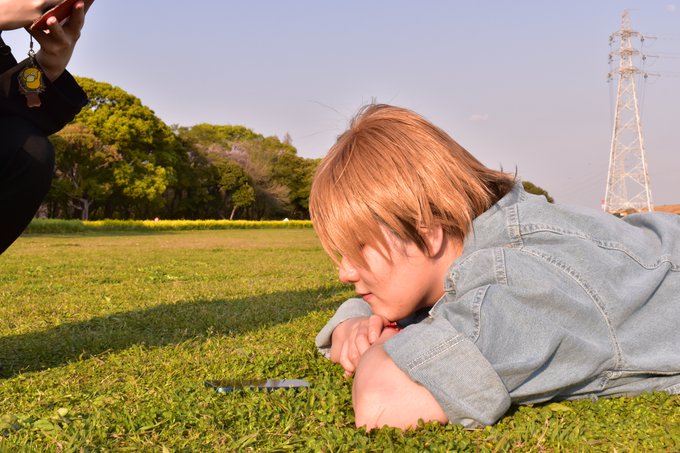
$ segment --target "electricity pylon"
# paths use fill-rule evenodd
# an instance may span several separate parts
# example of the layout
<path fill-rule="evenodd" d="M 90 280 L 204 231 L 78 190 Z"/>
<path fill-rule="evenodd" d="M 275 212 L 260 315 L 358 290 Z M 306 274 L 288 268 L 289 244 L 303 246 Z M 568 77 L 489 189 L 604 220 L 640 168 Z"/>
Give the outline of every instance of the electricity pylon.
<path fill-rule="evenodd" d="M 605 201 L 603 207 L 606 212 L 621 214 L 646 210 L 652 211 L 653 207 L 642 132 L 640 110 L 636 88 L 636 76 L 641 74 L 645 78 L 649 75 L 642 72 L 635 64 L 638 58 L 646 58 L 632 44 L 633 38 L 640 38 L 641 42 L 645 38 L 638 32 L 631 29 L 629 13 L 625 10 L 622 17 L 620 30 L 610 35 L 610 46 L 618 43 L 618 48 L 610 53 L 610 61 L 618 60 L 618 68 L 608 74 L 611 81 L 615 74 L 618 78 L 616 105 L 614 118 Z"/>

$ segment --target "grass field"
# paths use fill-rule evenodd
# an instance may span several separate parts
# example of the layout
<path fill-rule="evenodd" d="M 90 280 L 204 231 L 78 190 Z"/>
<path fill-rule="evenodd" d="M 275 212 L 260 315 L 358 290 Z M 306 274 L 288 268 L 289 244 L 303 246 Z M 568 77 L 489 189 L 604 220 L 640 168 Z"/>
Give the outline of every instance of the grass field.
<path fill-rule="evenodd" d="M 454 426 L 425 425 L 405 433 L 387 428 L 368 433 L 354 428 L 351 404 L 351 381 L 343 378 L 340 369 L 318 355 L 312 342 L 317 331 L 351 291 L 338 285 L 333 264 L 325 257 L 311 228 L 276 230 L 230 230 L 68 235 L 32 235 L 23 237 L 0 257 L 0 451 L 577 451 L 680 451 L 680 397 L 658 394 L 606 400 L 556 403 L 533 407 L 513 408 L 496 426 L 470 431 Z M 312 384 L 310 389 L 218 394 L 203 387 L 208 378 L 304 378 Z"/>

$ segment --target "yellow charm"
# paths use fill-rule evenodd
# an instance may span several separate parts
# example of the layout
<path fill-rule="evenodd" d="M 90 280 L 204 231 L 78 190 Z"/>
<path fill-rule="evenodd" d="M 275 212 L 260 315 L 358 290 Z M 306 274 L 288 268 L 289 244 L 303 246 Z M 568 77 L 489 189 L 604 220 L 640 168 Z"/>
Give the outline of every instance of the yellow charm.
<path fill-rule="evenodd" d="M 29 108 L 40 107 L 41 105 L 39 94 L 45 90 L 45 86 L 43 82 L 43 74 L 39 67 L 37 67 L 35 60 L 35 54 L 33 50 L 33 41 L 31 36 L 30 49 L 28 54 L 29 58 L 27 66 L 20 71 L 18 75 L 19 89 L 27 98 L 27 105 Z"/>
<path fill-rule="evenodd" d="M 39 91 L 43 88 L 42 79 L 42 74 L 40 70 L 36 67 L 28 67 L 20 72 L 20 76 L 22 80 L 21 86 L 27 91 Z"/>
<path fill-rule="evenodd" d="M 27 105 L 29 108 L 40 107 L 41 102 L 39 94 L 44 91 L 44 86 L 42 77 L 42 73 L 38 67 L 34 66 L 28 66 L 20 71 L 18 78 L 19 78 L 19 83 L 20 91 L 27 97 Z"/>

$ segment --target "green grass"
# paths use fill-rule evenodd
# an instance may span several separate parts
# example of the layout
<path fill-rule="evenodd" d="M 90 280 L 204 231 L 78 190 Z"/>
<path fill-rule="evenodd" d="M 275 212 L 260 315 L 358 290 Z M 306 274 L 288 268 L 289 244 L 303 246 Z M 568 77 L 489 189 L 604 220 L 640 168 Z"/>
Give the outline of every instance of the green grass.
<path fill-rule="evenodd" d="M 350 291 L 337 283 L 335 269 L 323 253 L 311 229 L 226 230 L 109 234 L 24 236 L 0 258 L 0 451 L 510 451 L 680 451 L 680 397 L 656 393 L 636 397 L 514 408 L 495 426 L 470 432 L 457 426 L 424 425 L 407 433 L 387 428 L 367 433 L 354 427 L 351 405 L 351 381 L 343 378 L 339 367 L 320 357 L 313 346 L 314 335 Z M 300 391 L 216 393 L 203 387 L 208 378 L 306 378 L 313 387 Z"/>

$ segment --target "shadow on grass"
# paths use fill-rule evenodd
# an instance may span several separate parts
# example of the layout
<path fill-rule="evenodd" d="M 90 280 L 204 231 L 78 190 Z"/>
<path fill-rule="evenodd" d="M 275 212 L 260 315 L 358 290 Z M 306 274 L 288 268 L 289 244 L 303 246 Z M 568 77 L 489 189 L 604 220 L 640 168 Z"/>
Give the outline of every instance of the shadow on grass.
<path fill-rule="evenodd" d="M 0 338 L 0 378 L 8 378 L 23 372 L 43 370 L 107 352 L 114 352 L 141 344 L 152 347 L 176 344 L 192 338 L 199 338 L 215 335 L 238 334 L 263 327 L 287 322 L 316 310 L 329 307 L 328 300 L 345 288 L 339 286 L 311 290 L 278 292 L 236 299 L 212 300 L 202 300 L 161 305 L 147 309 L 113 314 L 80 322 L 66 323 L 44 331 Z"/>

